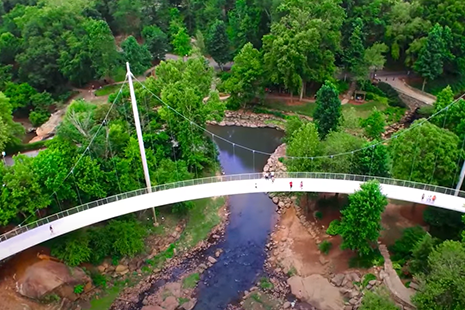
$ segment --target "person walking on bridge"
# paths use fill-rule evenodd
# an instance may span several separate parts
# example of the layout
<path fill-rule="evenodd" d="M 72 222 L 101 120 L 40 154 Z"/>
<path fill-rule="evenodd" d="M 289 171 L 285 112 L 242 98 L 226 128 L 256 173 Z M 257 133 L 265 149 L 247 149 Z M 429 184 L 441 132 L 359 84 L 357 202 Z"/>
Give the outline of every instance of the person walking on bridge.
<path fill-rule="evenodd" d="M 292 184 L 293 186 L 292 181 L 288 184 L 290 184 L 290 188 L 292 191 Z"/>
<path fill-rule="evenodd" d="M 303 181 L 301 181 L 300 184 L 300 189 L 303 190 Z"/>
<path fill-rule="evenodd" d="M 54 234 L 52 226 L 50 224 L 49 230 L 50 228 L 51 235 L 53 235 Z"/>

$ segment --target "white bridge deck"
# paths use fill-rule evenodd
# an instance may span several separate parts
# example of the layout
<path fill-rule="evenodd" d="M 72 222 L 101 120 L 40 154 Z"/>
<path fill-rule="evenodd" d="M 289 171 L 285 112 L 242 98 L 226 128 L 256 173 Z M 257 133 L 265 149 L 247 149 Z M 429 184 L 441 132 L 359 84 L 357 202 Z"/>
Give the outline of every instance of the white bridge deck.
<path fill-rule="evenodd" d="M 0 261 L 26 249 L 56 237 L 93 224 L 126 214 L 150 208 L 186 201 L 210 197 L 265 192 L 321 192 L 350 194 L 359 189 L 361 184 L 372 179 L 376 179 L 381 183 L 382 191 L 388 198 L 424 204 L 465 213 L 465 192 L 459 191 L 457 197 L 454 189 L 406 181 L 376 177 L 329 173 L 294 172 L 278 175 L 274 182 L 262 178 L 262 173 L 244 174 L 205 178 L 155 186 L 149 194 L 143 189 L 113 196 L 89 203 L 46 217 L 22 227 L 19 227 L 0 236 Z M 426 202 L 426 197 L 436 195 L 435 203 Z M 303 184 L 303 190 L 299 189 L 301 180 Z M 53 236 L 49 228 L 50 224 L 53 228 Z M 294 183 L 291 191 L 290 187 L 290 181 Z M 424 193 L 425 199 L 421 199 Z"/>

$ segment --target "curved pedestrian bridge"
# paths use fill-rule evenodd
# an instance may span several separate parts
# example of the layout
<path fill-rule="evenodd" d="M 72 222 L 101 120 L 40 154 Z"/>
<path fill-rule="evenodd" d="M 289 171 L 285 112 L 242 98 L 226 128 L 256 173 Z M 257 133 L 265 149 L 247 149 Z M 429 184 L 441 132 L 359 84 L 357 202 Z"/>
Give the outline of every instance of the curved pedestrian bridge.
<path fill-rule="evenodd" d="M 202 178 L 155 186 L 149 194 L 146 188 L 109 197 L 78 206 L 47 217 L 10 231 L 0 236 L 0 261 L 26 249 L 72 231 L 106 220 L 123 215 L 155 207 L 186 201 L 217 196 L 266 192 L 318 192 L 350 194 L 359 189 L 364 182 L 375 179 L 381 183 L 382 191 L 388 198 L 405 201 L 424 204 L 465 213 L 465 192 L 438 186 L 387 178 L 333 173 L 289 172 L 277 174 L 274 182 L 269 179 L 264 179 L 262 173 L 255 173 Z M 426 198 L 436 196 L 435 202 Z M 53 226 L 53 235 L 49 227 Z M 294 183 L 291 190 L 290 182 Z M 303 188 L 299 187 L 303 181 Z"/>

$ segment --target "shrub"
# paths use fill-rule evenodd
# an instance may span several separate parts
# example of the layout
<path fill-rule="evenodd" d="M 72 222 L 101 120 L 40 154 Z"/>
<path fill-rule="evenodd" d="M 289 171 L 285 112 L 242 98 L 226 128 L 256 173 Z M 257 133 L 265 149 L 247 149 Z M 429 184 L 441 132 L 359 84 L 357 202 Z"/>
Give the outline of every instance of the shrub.
<path fill-rule="evenodd" d="M 374 292 L 368 291 L 365 294 L 360 307 L 359 310 L 400 310 L 391 299 L 389 293 L 386 289 L 382 288 L 377 288 Z"/>
<path fill-rule="evenodd" d="M 73 288 L 75 289 L 73 290 L 75 294 L 81 294 L 84 290 L 84 285 L 80 284 L 81 285 L 77 285 Z"/>
<path fill-rule="evenodd" d="M 295 267 L 293 266 L 291 266 L 291 267 L 287 273 L 288 276 L 291 277 L 295 275 L 297 275 L 297 271 Z"/>
<path fill-rule="evenodd" d="M 38 127 L 40 126 L 48 120 L 50 116 L 50 113 L 44 110 L 37 110 L 39 111 L 34 111 L 29 114 L 29 119 L 34 127 Z"/>
<path fill-rule="evenodd" d="M 315 215 L 316 218 L 321 220 L 323 217 L 323 213 L 321 211 L 317 211 L 316 210 Z"/>
<path fill-rule="evenodd" d="M 286 119 L 286 115 L 282 113 L 283 112 L 269 110 L 261 107 L 256 106 L 253 108 L 253 112 L 259 114 L 270 114 L 280 118 Z"/>
<path fill-rule="evenodd" d="M 391 257 L 393 261 L 407 260 L 411 258 L 411 252 L 417 243 L 423 238 L 426 233 L 421 226 L 417 226 L 413 227 L 410 227 L 403 230 L 401 238 L 395 241 L 394 246 L 393 244 L 389 249 L 395 254 Z"/>
<path fill-rule="evenodd" d="M 339 93 L 342 94 L 349 90 L 349 83 L 347 81 L 339 80 L 338 80 L 336 84 L 336 86 L 338 90 Z"/>
<path fill-rule="evenodd" d="M 333 220 L 330 224 L 326 232 L 328 235 L 334 236 L 339 234 L 339 230 L 340 222 L 339 220 Z"/>
<path fill-rule="evenodd" d="M 319 244 L 318 247 L 320 251 L 326 255 L 327 255 L 332 247 L 332 243 L 326 240 L 325 240 Z"/>
<path fill-rule="evenodd" d="M 270 282 L 268 278 L 264 277 L 262 277 L 259 281 L 259 285 L 262 289 L 267 290 L 269 290 L 273 289 L 274 286 L 273 283 Z"/>
<path fill-rule="evenodd" d="M 388 84 L 383 82 L 379 82 L 377 86 L 383 93 L 387 95 L 389 105 L 395 107 L 400 107 L 405 108 L 407 107 L 405 103 L 401 100 L 398 93 L 392 86 Z"/>
<path fill-rule="evenodd" d="M 405 112 L 405 110 L 404 108 L 394 107 L 388 107 L 387 109 L 383 111 L 383 112 L 386 117 L 386 122 L 389 123 L 396 123 L 400 121 L 403 116 Z"/>
<path fill-rule="evenodd" d="M 368 285 L 370 281 L 378 279 L 376 277 L 376 276 L 370 273 L 366 274 L 363 278 L 362 283 L 362 288 L 364 288 Z"/>
<path fill-rule="evenodd" d="M 91 254 L 91 250 L 89 246 L 89 235 L 83 230 L 68 234 L 62 238 L 58 238 L 53 241 L 51 251 L 52 256 L 56 257 L 64 262 L 70 266 L 76 266 L 84 262 L 89 261 Z"/>
<path fill-rule="evenodd" d="M 146 235 L 146 231 L 134 218 L 129 220 L 114 220 L 110 221 L 107 227 L 108 237 L 112 242 L 112 254 L 119 256 L 129 256 L 131 257 L 143 251 L 144 249 L 144 241 L 143 239 Z"/>
<path fill-rule="evenodd" d="M 384 264 L 384 259 L 378 249 L 374 249 L 367 255 L 360 256 L 359 253 L 357 256 L 353 257 L 349 260 L 349 267 L 352 268 L 370 268 L 374 266 L 380 266 Z"/>
<path fill-rule="evenodd" d="M 92 274 L 91 275 L 92 281 L 95 286 L 100 287 L 104 289 L 107 287 L 107 280 L 106 276 L 103 275 L 99 273 L 94 273 Z"/>

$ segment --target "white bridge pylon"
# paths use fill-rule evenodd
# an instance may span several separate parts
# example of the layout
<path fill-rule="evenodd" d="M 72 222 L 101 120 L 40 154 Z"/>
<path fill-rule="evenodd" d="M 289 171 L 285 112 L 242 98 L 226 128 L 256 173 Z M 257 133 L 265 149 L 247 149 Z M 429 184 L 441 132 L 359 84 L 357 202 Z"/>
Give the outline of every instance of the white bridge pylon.
<path fill-rule="evenodd" d="M 457 197 L 454 189 L 394 179 L 331 173 L 285 173 L 284 177 L 277 177 L 273 183 L 271 179 L 263 179 L 261 173 L 222 176 L 191 180 L 157 186 L 153 187 L 152 193 L 147 193 L 145 189 L 110 197 L 61 212 L 9 232 L 0 236 L 0 261 L 24 250 L 59 236 L 90 225 L 123 215 L 155 207 L 204 198 L 242 194 L 273 192 L 309 192 L 350 194 L 359 189 L 364 182 L 374 178 L 380 181 L 383 194 L 392 199 L 424 204 L 465 213 L 465 192 L 459 192 Z M 435 202 L 427 201 L 427 197 L 436 197 Z M 303 181 L 303 189 L 299 187 Z M 291 190 L 290 182 L 294 183 Z M 53 229 L 53 234 L 50 230 L 51 225 Z"/>

